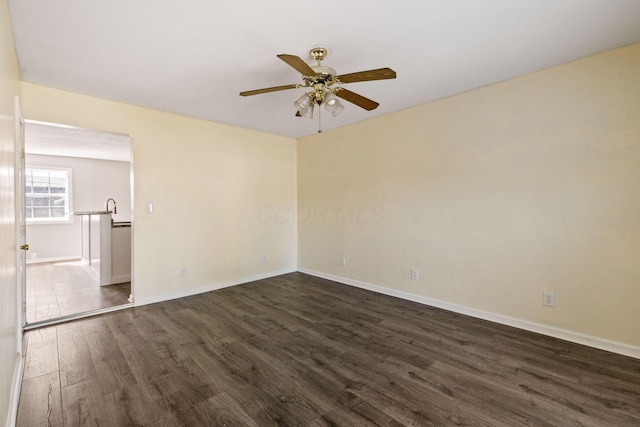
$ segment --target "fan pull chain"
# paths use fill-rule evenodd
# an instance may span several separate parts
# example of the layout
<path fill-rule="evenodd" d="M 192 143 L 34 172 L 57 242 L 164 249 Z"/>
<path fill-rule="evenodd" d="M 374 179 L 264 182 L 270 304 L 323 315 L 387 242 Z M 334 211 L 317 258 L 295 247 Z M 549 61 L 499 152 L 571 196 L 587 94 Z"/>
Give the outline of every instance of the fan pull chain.
<path fill-rule="evenodd" d="M 318 108 L 318 133 L 322 133 L 321 126 L 321 108 Z"/>

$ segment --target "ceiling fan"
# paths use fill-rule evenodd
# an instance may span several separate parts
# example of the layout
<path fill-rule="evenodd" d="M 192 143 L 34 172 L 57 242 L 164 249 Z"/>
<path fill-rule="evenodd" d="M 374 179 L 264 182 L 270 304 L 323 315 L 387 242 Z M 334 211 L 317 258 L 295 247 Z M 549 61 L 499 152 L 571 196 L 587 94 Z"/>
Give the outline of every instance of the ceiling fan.
<path fill-rule="evenodd" d="M 293 103 L 296 108 L 296 116 L 312 118 L 315 105 L 324 105 L 326 110 L 335 117 L 345 108 L 336 97 L 354 104 L 366 110 L 370 111 L 378 107 L 378 103 L 361 95 L 344 88 L 340 85 L 349 83 L 396 78 L 396 72 L 389 68 L 382 68 L 340 75 L 331 67 L 324 66 L 320 63 L 327 55 L 327 50 L 322 47 L 315 47 L 310 52 L 311 56 L 317 61 L 317 65 L 311 66 L 299 57 L 294 55 L 284 54 L 276 55 L 282 60 L 302 74 L 302 84 L 291 84 L 241 92 L 239 96 L 248 96 L 277 91 L 300 88 L 308 88 L 312 90 L 304 94 Z"/>

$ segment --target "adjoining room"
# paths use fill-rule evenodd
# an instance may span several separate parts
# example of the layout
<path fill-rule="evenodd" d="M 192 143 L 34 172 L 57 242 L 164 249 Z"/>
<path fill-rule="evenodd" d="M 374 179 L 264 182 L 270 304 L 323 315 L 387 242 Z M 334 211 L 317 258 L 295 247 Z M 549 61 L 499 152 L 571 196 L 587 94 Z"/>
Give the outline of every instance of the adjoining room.
<path fill-rule="evenodd" d="M 29 244 L 25 283 L 26 322 L 29 327 L 80 314 L 130 303 L 131 289 L 131 183 L 132 173 L 130 136 L 94 131 L 61 125 L 26 121 L 25 126 L 25 205 L 26 230 Z M 101 211 L 111 226 L 107 230 L 111 235 L 107 242 L 101 242 L 97 222 L 100 217 L 94 213 Z M 109 276 L 105 278 L 104 263 L 109 261 Z"/>

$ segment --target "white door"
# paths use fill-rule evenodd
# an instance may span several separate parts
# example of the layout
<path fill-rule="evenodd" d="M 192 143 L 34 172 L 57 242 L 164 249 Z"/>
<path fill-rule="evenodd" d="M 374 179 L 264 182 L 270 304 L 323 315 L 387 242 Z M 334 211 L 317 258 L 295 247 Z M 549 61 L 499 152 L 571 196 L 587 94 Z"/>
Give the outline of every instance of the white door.
<path fill-rule="evenodd" d="M 19 97 L 15 96 L 15 127 L 16 149 L 15 186 L 16 207 L 17 251 L 17 272 L 18 312 L 19 316 L 18 329 L 18 352 L 22 353 L 22 333 L 26 320 L 26 252 L 28 249 L 28 245 L 26 241 L 25 186 L 25 159 L 24 136 L 24 121 L 21 112 Z"/>

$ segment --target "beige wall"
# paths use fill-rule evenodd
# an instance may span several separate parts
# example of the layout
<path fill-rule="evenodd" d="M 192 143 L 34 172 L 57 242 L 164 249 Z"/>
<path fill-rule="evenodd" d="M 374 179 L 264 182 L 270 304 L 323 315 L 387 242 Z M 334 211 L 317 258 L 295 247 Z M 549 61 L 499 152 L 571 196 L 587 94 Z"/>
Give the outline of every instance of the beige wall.
<path fill-rule="evenodd" d="M 301 269 L 332 275 L 426 298 L 640 347 L 640 103 L 640 44 L 636 44 L 393 114 L 298 140 L 298 264 Z M 556 308 L 541 305 L 544 290 L 556 293 Z M 419 281 L 410 281 L 410 268 L 419 268 Z M 346 266 L 340 266 L 340 256 L 346 256 Z"/>
<path fill-rule="evenodd" d="M 17 335 L 19 318 L 17 311 L 19 298 L 16 284 L 17 274 L 15 212 L 14 176 L 15 166 L 15 143 L 14 98 L 20 91 L 18 67 L 6 0 L 0 0 L 0 240 L 1 244 L 0 249 L 0 423 L 7 426 L 12 415 L 11 400 L 12 385 L 18 371 L 18 339 Z"/>
<path fill-rule="evenodd" d="M 22 87 L 24 116 L 28 119 L 71 125 L 98 130 L 113 131 L 132 135 L 134 179 L 134 276 L 135 296 L 138 302 L 165 296 L 178 295 L 212 285 L 231 284 L 296 268 L 296 224 L 262 220 L 259 215 L 264 206 L 296 203 L 296 140 L 158 111 L 24 83 Z M 145 213 L 145 202 L 154 203 L 154 214 Z M 179 277 L 182 268 L 187 269 L 187 278 Z"/>

